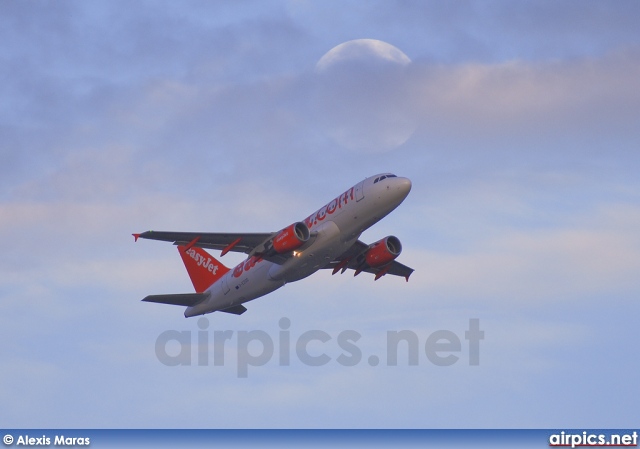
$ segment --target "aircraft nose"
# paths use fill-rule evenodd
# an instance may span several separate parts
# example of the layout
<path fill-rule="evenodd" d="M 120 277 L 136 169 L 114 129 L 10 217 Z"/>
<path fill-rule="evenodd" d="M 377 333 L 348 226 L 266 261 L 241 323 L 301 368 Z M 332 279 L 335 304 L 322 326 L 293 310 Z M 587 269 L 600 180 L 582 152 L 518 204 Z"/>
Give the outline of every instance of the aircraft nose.
<path fill-rule="evenodd" d="M 407 178 L 399 177 L 401 178 L 397 178 L 398 180 L 398 189 L 404 194 L 405 198 L 409 193 L 412 187 L 412 185 L 411 181 Z"/>
<path fill-rule="evenodd" d="M 394 198 L 394 202 L 398 204 L 404 200 L 410 192 L 412 185 L 411 181 L 407 178 L 399 177 L 394 177 L 392 178 L 387 178 L 387 185 L 392 198 Z"/>
<path fill-rule="evenodd" d="M 409 193 L 411 189 L 412 185 L 411 181 L 407 178 L 402 177 L 392 178 L 393 183 L 393 187 L 396 191 L 399 196 L 404 200 Z"/>

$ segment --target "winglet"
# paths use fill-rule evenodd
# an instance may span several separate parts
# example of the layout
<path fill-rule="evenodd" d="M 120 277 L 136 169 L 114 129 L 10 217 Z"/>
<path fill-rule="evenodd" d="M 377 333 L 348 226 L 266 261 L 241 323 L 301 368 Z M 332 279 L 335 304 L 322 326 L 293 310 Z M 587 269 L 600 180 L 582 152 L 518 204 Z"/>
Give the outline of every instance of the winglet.
<path fill-rule="evenodd" d="M 137 233 L 139 234 L 133 233 L 135 234 L 131 234 L 134 236 L 134 242 L 138 242 L 137 241 L 141 234 Z"/>

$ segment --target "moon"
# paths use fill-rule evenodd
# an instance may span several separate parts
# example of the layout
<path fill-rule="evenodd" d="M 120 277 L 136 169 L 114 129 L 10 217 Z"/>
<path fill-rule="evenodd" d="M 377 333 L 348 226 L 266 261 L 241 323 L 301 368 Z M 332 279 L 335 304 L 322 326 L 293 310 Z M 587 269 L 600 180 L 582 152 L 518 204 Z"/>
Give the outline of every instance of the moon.
<path fill-rule="evenodd" d="M 358 152 L 379 153 L 394 149 L 405 143 L 412 135 L 416 127 L 415 115 L 412 111 L 413 97 L 410 86 L 409 69 L 412 63 L 410 58 L 398 48 L 386 42 L 373 39 L 356 39 L 337 45 L 321 57 L 316 64 L 315 70 L 318 81 L 316 106 L 320 124 L 331 138 L 342 147 Z"/>
<path fill-rule="evenodd" d="M 326 53 L 316 64 L 316 68 L 321 71 L 329 69 L 334 65 L 339 64 L 344 61 L 365 60 L 374 60 L 378 59 L 387 62 L 402 65 L 406 65 L 411 63 L 410 58 L 404 53 L 396 47 L 386 42 L 373 39 L 356 39 L 337 45 Z"/>

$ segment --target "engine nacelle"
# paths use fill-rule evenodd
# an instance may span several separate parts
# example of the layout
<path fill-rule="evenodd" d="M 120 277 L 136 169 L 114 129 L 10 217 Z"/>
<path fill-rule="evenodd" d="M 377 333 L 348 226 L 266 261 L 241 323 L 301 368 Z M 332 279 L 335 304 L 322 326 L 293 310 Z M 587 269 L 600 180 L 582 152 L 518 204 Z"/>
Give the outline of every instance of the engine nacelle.
<path fill-rule="evenodd" d="M 273 239 L 272 246 L 276 253 L 281 254 L 295 250 L 304 244 L 310 237 L 310 231 L 307 225 L 303 222 L 297 222 L 281 230 Z"/>
<path fill-rule="evenodd" d="M 402 246 L 398 238 L 394 236 L 388 236 L 374 243 L 370 249 L 366 252 L 365 257 L 366 263 L 371 267 L 377 267 L 384 266 L 398 257 L 402 250 Z"/>

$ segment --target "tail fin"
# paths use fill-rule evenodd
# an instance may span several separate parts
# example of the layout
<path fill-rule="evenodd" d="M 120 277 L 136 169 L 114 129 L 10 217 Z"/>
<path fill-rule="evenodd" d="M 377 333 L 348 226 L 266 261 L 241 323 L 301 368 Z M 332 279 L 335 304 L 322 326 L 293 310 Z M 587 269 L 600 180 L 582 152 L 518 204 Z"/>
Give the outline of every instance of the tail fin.
<path fill-rule="evenodd" d="M 197 293 L 202 293 L 225 274 L 230 270 L 201 248 L 189 245 L 185 246 L 178 245 L 178 250 L 195 289 Z"/>

